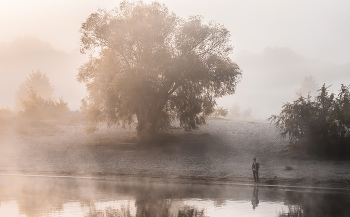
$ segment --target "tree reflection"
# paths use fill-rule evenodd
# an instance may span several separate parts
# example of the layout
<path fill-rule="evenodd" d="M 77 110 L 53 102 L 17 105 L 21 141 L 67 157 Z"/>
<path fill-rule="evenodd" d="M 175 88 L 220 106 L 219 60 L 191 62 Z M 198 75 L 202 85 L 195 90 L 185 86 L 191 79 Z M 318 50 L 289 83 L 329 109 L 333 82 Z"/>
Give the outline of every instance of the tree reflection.
<path fill-rule="evenodd" d="M 163 200 L 150 202 L 150 201 L 142 199 L 138 199 L 135 203 L 136 207 L 136 217 L 150 217 L 152 216 L 157 217 L 166 216 L 164 217 L 170 216 L 170 212 L 171 202 L 170 200 Z"/>
<path fill-rule="evenodd" d="M 204 209 L 200 210 L 197 209 L 199 208 L 189 206 L 185 206 L 182 210 L 179 210 L 178 215 L 177 217 L 205 217 L 204 213 Z"/>
<path fill-rule="evenodd" d="M 342 194 L 338 192 L 331 193 L 321 192 L 299 192 L 287 191 L 285 195 L 286 201 L 287 206 L 288 204 L 288 213 L 283 210 L 279 213 L 279 217 L 305 217 L 303 216 L 312 217 L 324 217 L 329 216 L 346 217 L 350 216 L 350 199 L 347 194 Z"/>
<path fill-rule="evenodd" d="M 95 204 L 90 205 L 88 213 L 83 217 L 205 217 L 204 213 L 204 209 L 200 210 L 196 207 L 192 206 L 188 206 L 178 207 L 171 202 L 173 201 L 166 199 L 168 200 L 161 200 L 152 202 L 146 201 L 139 201 L 141 200 L 135 202 L 137 210 L 135 215 L 131 214 L 130 208 L 128 205 L 127 207 L 123 206 L 119 209 L 116 209 L 112 207 L 109 207 L 104 210 L 97 210 Z"/>
<path fill-rule="evenodd" d="M 191 206 L 187 206 L 179 207 L 179 204 L 175 204 L 171 202 L 173 201 L 169 199 L 164 199 L 152 200 L 146 199 L 143 197 L 137 199 L 135 203 L 137 209 L 136 213 L 136 217 L 204 217 L 204 209 L 200 210 L 199 211 L 197 207 Z"/>
<path fill-rule="evenodd" d="M 92 204 L 89 208 L 90 211 L 86 214 L 85 213 L 84 217 L 133 217 L 133 215 L 131 214 L 129 206 L 126 207 L 126 209 L 123 205 L 120 209 L 115 209 L 111 207 L 108 207 L 104 210 L 97 210 L 94 204 Z"/>
<path fill-rule="evenodd" d="M 304 215 L 302 208 L 299 206 L 293 206 L 289 205 L 288 208 L 288 212 L 284 212 L 284 210 L 281 211 L 283 212 L 280 212 L 278 216 L 281 217 L 302 217 L 307 215 Z"/>

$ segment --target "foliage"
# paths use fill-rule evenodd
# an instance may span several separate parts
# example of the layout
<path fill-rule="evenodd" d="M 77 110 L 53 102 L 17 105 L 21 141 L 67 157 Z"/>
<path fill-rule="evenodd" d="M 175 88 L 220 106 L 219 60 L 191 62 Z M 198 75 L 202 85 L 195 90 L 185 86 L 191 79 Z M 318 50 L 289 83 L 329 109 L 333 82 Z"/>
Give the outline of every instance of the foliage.
<path fill-rule="evenodd" d="M 142 2 L 132 3 L 124 1 L 118 7 L 111 11 L 99 10 L 95 13 L 91 14 L 80 30 L 82 34 L 81 41 L 81 53 L 91 53 L 89 61 L 79 68 L 78 80 L 85 83 L 89 94 L 85 101 L 84 109 L 90 118 L 96 123 L 106 121 L 109 125 L 116 124 L 131 124 L 137 119 L 137 132 L 139 136 L 148 135 L 153 135 L 160 130 L 168 130 L 173 120 L 178 119 L 182 127 L 186 130 L 194 129 L 205 122 L 205 118 L 213 112 L 216 104 L 216 98 L 229 94 L 233 94 L 241 73 L 239 67 L 228 57 L 232 50 L 229 39 L 230 35 L 229 31 L 221 25 L 213 22 L 205 25 L 200 16 L 193 16 L 186 20 L 178 18 L 174 13 L 170 13 L 166 7 L 156 2 L 147 5 Z"/>
<path fill-rule="evenodd" d="M 56 101 L 51 99 L 45 99 L 39 96 L 35 90 L 34 89 L 30 89 L 28 94 L 29 94 L 28 98 L 26 99 L 21 101 L 23 108 L 24 108 L 22 113 L 24 117 L 29 117 L 34 119 L 51 118 L 57 118 L 61 117 L 69 112 L 68 102 L 64 102 L 62 98 L 60 98 Z"/>
<path fill-rule="evenodd" d="M 312 102 L 310 95 L 305 99 L 302 95 L 292 103 L 285 103 L 279 116 L 274 115 L 269 118 L 281 131 L 281 136 L 289 139 L 291 146 L 301 148 L 312 153 L 321 154 L 326 154 L 332 156 L 342 156 L 350 157 L 350 136 L 349 132 L 350 124 L 350 99 L 349 86 L 341 85 L 341 87 L 338 95 L 333 94 L 329 94 L 327 88 L 324 84 L 319 91 L 319 93 Z"/>
<path fill-rule="evenodd" d="M 53 100 L 52 98 L 54 90 L 46 74 L 42 73 L 39 70 L 35 72 L 32 72 L 20 86 L 16 93 L 16 109 L 19 110 L 24 117 L 29 117 L 34 119 L 51 118 L 56 118 L 61 117 L 66 114 L 69 110 L 68 103 L 63 101 L 62 97 L 57 100 Z"/>
<path fill-rule="evenodd" d="M 217 107 L 219 108 L 215 109 L 212 115 L 215 117 L 220 117 L 218 116 L 226 117 L 228 113 L 228 110 L 221 107 Z"/>
<path fill-rule="evenodd" d="M 42 98 L 46 100 L 52 99 L 53 94 L 54 90 L 46 74 L 42 73 L 38 70 L 39 71 L 33 72 L 29 75 L 24 82 L 20 84 L 19 88 L 16 92 L 16 101 L 15 108 L 17 111 L 24 110 L 20 101 L 28 99 L 31 89 L 35 90 L 36 94 Z"/>

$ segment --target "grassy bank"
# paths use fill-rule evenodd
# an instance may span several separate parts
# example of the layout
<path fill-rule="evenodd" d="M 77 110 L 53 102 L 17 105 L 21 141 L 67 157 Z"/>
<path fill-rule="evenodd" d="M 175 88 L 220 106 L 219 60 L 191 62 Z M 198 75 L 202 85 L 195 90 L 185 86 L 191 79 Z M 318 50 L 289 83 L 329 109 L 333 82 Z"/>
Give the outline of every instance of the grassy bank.
<path fill-rule="evenodd" d="M 158 144 L 138 144 L 134 138 L 136 132 L 132 129 L 126 129 L 115 127 L 110 128 L 102 126 L 94 133 L 86 134 L 86 123 L 75 121 L 64 123 L 46 123 L 43 131 L 32 128 L 35 134 L 24 134 L 14 130 L 8 129 L 6 136 L 2 137 L 0 150 L 3 156 L 0 160 L 0 172 L 5 173 L 50 174 L 109 177 L 136 177 L 143 178 L 147 177 L 184 180 L 192 180 L 202 182 L 234 182 L 253 183 L 251 168 L 252 159 L 256 157 L 260 163 L 260 175 L 261 183 L 268 184 L 297 185 L 350 187 L 349 161 L 315 159 L 289 153 L 286 149 L 287 142 L 280 139 L 276 130 L 272 124 L 260 121 L 242 121 L 223 119 L 212 119 L 199 130 L 186 133 L 179 129 L 173 129 L 173 133 L 164 137 Z"/>

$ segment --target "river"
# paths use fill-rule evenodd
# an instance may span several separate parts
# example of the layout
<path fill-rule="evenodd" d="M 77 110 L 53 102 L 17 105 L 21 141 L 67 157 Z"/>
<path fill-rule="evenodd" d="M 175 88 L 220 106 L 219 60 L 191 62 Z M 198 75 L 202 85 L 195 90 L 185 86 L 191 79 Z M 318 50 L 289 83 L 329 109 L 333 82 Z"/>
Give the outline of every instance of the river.
<path fill-rule="evenodd" d="M 290 216 L 350 216 L 350 189 L 324 189 L 301 187 L 274 186 L 224 183 L 214 184 L 192 183 L 188 181 L 172 181 L 160 179 L 138 178 L 100 179 L 88 177 L 72 177 L 4 175 L 0 176 L 0 216 L 13 217 L 45 216 L 60 217 L 100 217 L 104 216 L 109 217 L 140 217 L 188 217 L 192 216 L 201 217 L 207 216 L 214 217 L 237 216 L 275 216 L 279 217 Z"/>

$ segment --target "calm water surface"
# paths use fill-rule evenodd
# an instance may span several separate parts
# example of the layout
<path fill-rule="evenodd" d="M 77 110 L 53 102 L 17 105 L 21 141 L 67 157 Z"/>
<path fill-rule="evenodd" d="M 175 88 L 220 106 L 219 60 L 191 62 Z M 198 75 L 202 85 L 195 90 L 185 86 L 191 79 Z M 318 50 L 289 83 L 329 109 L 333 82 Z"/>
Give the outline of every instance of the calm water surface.
<path fill-rule="evenodd" d="M 37 216 L 56 216 L 99 217 L 105 216 L 132 217 L 136 216 L 151 217 L 177 217 L 208 216 L 212 217 L 239 216 L 350 216 L 350 191 L 342 190 L 289 189 L 254 185 L 250 186 L 228 185 L 214 185 L 183 183 L 164 183 L 164 181 L 154 179 L 128 180 L 107 180 L 64 178 L 32 177 L 6 176 L 0 176 L 0 216 L 14 217 Z"/>

